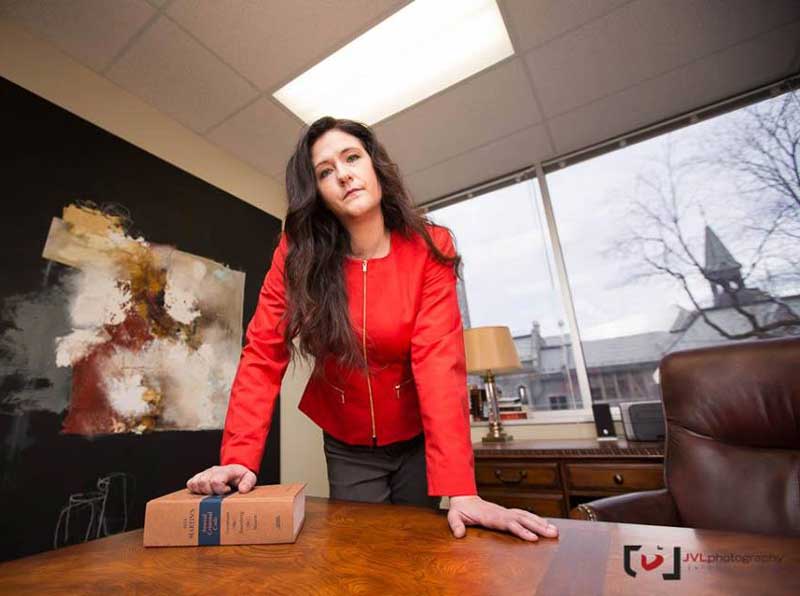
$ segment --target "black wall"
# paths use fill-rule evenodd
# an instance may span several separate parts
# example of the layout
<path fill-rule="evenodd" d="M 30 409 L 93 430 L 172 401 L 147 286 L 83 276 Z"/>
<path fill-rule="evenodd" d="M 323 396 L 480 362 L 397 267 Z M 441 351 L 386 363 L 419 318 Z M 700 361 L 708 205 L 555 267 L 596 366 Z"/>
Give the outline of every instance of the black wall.
<path fill-rule="evenodd" d="M 0 77 L 1 166 L 0 259 L 0 337 L 6 336 L 0 344 L 0 451 L 0 561 L 51 549 L 59 512 L 71 494 L 94 489 L 98 478 L 110 472 L 125 472 L 132 477 L 129 529 L 142 527 L 146 500 L 182 488 L 191 475 L 218 462 L 221 431 L 156 432 L 142 435 L 110 435 L 92 438 L 59 434 L 65 412 L 32 411 L 20 402 L 20 396 L 35 390 L 52 402 L 70 403 L 70 371 L 41 365 L 54 353 L 54 338 L 67 332 L 67 306 L 64 294 L 58 291 L 58 280 L 65 267 L 45 260 L 41 255 L 52 217 L 61 217 L 63 207 L 80 199 L 120 205 L 130 213 L 134 235 L 223 263 L 246 274 L 244 325 L 250 320 L 280 229 L 281 221 Z M 258 483 L 279 482 L 279 410 L 277 406 Z M 41 340 L 34 346 L 14 345 L 7 332 L 22 331 Z M 25 308 L 39 302 L 49 304 L 48 308 Z"/>

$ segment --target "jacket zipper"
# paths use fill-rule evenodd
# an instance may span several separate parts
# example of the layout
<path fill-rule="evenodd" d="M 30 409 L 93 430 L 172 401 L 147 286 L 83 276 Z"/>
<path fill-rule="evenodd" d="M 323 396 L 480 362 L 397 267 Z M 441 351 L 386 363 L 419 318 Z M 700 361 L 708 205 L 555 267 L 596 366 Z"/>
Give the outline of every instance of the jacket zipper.
<path fill-rule="evenodd" d="M 396 398 L 400 400 L 400 388 L 404 385 L 412 381 L 414 377 L 407 379 L 395 385 L 396 394 Z"/>
<path fill-rule="evenodd" d="M 344 404 L 345 402 L 345 391 L 339 387 L 336 386 L 331 383 L 326 379 L 325 380 L 325 381 L 328 385 L 341 394 L 341 403 Z"/>
<path fill-rule="evenodd" d="M 362 260 L 363 284 L 363 297 L 362 320 L 362 341 L 363 353 L 365 364 L 365 372 L 368 386 L 370 410 L 372 430 L 372 437 L 373 445 L 377 445 L 377 440 L 374 409 L 373 398 L 369 368 L 367 359 L 366 340 L 366 310 L 367 288 L 367 260 Z"/>

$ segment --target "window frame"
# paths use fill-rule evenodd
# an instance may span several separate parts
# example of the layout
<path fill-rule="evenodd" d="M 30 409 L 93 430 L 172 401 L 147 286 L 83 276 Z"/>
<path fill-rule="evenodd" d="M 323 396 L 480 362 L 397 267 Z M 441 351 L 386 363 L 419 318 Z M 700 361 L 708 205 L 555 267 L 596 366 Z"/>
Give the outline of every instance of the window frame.
<path fill-rule="evenodd" d="M 538 161 L 529 166 L 491 180 L 421 204 L 418 208 L 425 214 L 516 184 L 535 178 L 539 185 L 540 195 L 537 199 L 541 201 L 549 234 L 550 249 L 557 269 L 563 305 L 569 321 L 573 353 L 582 408 L 559 410 L 535 411 L 529 410 L 529 419 L 503 421 L 503 426 L 535 426 L 541 424 L 557 424 L 593 422 L 591 387 L 573 301 L 564 257 L 562 252 L 547 182 L 547 174 L 567 167 L 692 125 L 760 102 L 800 88 L 800 74 L 794 74 L 735 96 L 611 138 L 605 141 L 544 161 Z M 619 406 L 611 406 L 612 420 L 621 421 Z M 488 426 L 487 421 L 472 421 L 472 428 Z"/>

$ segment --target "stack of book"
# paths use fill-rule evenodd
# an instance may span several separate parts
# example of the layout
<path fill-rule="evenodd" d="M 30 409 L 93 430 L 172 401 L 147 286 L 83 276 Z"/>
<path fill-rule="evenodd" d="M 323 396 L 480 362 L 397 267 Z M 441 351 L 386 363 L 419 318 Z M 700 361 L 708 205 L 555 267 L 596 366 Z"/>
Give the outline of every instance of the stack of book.
<path fill-rule="evenodd" d="M 486 411 L 486 393 L 485 389 L 480 389 L 474 385 L 469 385 L 470 413 L 473 421 L 480 421 L 487 420 Z"/>
<path fill-rule="evenodd" d="M 502 420 L 508 420 L 527 419 L 527 409 L 521 402 L 521 398 L 517 396 L 518 397 L 498 397 L 498 408 L 501 421 Z"/>

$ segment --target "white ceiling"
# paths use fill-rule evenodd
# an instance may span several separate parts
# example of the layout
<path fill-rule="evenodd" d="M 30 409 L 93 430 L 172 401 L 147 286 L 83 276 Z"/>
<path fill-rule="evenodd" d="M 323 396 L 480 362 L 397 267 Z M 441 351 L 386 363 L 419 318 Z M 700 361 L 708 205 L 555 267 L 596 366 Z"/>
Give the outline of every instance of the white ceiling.
<path fill-rule="evenodd" d="M 373 126 L 400 168 L 416 202 L 422 203 L 533 164 L 556 157 L 780 79 L 800 71 L 800 0 L 498 0 L 515 49 L 515 55 Z M 284 167 L 304 124 L 270 95 L 300 73 L 407 4 L 404 0 L 0 0 L 0 16 L 11 18 L 81 62 L 282 184 Z"/>

